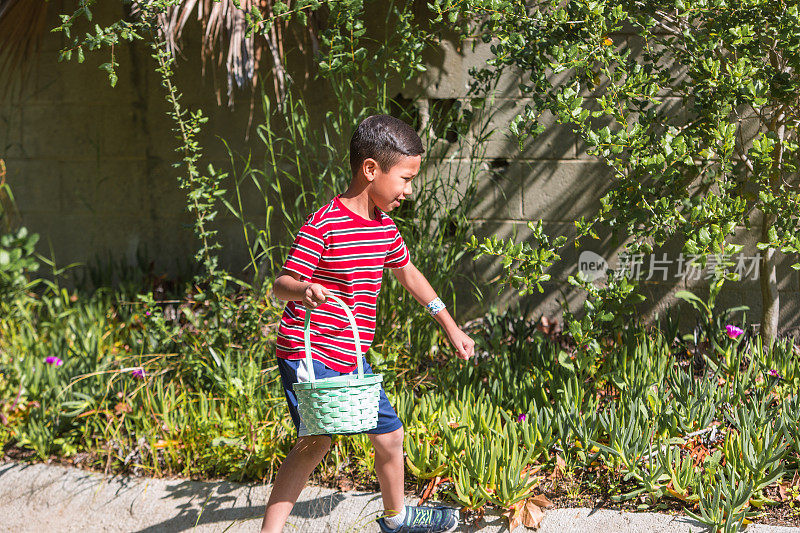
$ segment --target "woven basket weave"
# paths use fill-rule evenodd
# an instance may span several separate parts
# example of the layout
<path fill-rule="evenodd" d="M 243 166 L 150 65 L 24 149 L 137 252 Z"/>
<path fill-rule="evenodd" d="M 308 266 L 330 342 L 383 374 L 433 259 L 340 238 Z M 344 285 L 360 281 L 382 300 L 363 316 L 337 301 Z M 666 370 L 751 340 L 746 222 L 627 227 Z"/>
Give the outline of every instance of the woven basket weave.
<path fill-rule="evenodd" d="M 343 308 L 349 320 L 353 332 L 357 361 L 357 374 L 320 379 L 315 379 L 310 342 L 310 324 L 311 310 L 306 311 L 304 328 L 305 358 L 310 381 L 293 383 L 293 388 L 298 400 L 298 410 L 309 435 L 357 433 L 374 429 L 377 425 L 381 383 L 383 379 L 380 374 L 364 374 L 362 353 L 358 329 L 353 314 L 347 305 L 336 296 L 327 296 Z"/>

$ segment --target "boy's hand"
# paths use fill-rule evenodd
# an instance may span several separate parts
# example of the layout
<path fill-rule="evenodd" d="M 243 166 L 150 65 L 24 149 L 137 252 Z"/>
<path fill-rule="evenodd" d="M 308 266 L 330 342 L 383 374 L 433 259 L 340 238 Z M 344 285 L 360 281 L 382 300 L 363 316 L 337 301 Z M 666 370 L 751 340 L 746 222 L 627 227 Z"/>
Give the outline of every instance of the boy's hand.
<path fill-rule="evenodd" d="M 452 329 L 454 330 L 446 332 L 451 343 L 457 351 L 457 356 L 462 359 L 470 359 L 474 354 L 474 346 L 475 342 L 466 334 L 461 330 L 457 328 Z"/>
<path fill-rule="evenodd" d="M 327 295 L 331 293 L 323 286 L 317 283 L 309 283 L 304 292 L 302 302 L 303 306 L 309 309 L 313 309 L 317 307 L 321 304 L 327 301 Z"/>

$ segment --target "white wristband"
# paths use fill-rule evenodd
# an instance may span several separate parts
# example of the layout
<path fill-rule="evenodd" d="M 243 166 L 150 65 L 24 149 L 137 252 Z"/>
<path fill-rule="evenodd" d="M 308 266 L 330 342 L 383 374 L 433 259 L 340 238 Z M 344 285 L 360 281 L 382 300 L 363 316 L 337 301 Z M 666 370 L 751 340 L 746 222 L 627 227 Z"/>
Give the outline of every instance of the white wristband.
<path fill-rule="evenodd" d="M 440 312 L 441 310 L 445 309 L 445 305 L 439 297 L 436 297 L 435 299 L 428 303 L 426 307 L 430 314 L 434 316 Z"/>

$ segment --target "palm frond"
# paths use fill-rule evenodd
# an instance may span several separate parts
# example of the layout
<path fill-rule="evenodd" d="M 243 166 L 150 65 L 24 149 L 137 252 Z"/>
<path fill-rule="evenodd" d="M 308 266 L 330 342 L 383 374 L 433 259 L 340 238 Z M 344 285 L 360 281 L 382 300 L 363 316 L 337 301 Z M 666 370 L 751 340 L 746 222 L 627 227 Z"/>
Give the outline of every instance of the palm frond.
<path fill-rule="evenodd" d="M 260 64 L 266 56 L 271 59 L 271 70 L 275 93 L 279 103 L 283 101 L 287 86 L 291 79 L 284 66 L 284 22 L 278 21 L 271 25 L 269 32 L 261 35 L 256 32 L 248 36 L 246 14 L 254 7 L 266 14 L 272 12 L 274 0 L 202 0 L 182 0 L 158 15 L 158 28 L 172 55 L 180 54 L 180 44 L 185 27 L 193 17 L 200 23 L 202 30 L 201 54 L 204 74 L 209 63 L 215 69 L 224 65 L 227 75 L 227 90 L 228 104 L 233 105 L 235 89 L 254 88 L 257 81 Z M 43 0 L 0 0 L 0 96 L 12 86 L 11 81 L 16 73 L 27 74 L 46 28 L 47 2 Z M 131 11 L 137 17 L 151 0 L 133 1 Z M 312 25 L 308 29 L 312 45 L 316 50 L 316 36 Z M 285 4 L 291 9 L 292 0 L 285 0 Z"/>
<path fill-rule="evenodd" d="M 38 49 L 45 29 L 47 9 L 48 3 L 42 0 L 0 0 L 0 81 L 0 96 L 6 96 L 18 74 L 23 82 L 30 70 L 34 55 Z"/>
<path fill-rule="evenodd" d="M 276 97 L 282 102 L 289 77 L 284 67 L 283 40 L 283 29 L 280 23 L 274 24 L 266 35 L 260 36 L 256 33 L 247 36 L 246 13 L 255 7 L 266 13 L 271 12 L 274 0 L 238 0 L 239 8 L 232 0 L 183 0 L 158 16 L 158 26 L 170 52 L 174 55 L 180 54 L 180 42 L 185 28 L 194 13 L 202 28 L 201 56 L 203 60 L 204 70 L 208 63 L 219 67 L 224 63 L 227 74 L 227 94 L 229 106 L 233 104 L 234 90 L 254 86 L 261 61 L 267 49 L 272 60 Z M 141 5 L 145 5 L 151 0 L 141 0 L 134 3 L 134 14 L 139 14 Z"/>

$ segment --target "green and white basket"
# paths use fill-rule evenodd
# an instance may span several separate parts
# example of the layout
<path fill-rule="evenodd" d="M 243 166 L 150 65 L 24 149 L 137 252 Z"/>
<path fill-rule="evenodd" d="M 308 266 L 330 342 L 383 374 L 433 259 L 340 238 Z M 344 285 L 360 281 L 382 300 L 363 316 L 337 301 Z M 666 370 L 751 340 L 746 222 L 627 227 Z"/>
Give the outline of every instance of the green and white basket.
<path fill-rule="evenodd" d="M 346 375 L 320 379 L 315 379 L 310 342 L 310 326 L 311 310 L 306 310 L 304 329 L 305 351 L 305 359 L 310 381 L 293 383 L 293 388 L 298 400 L 298 410 L 309 435 L 358 433 L 377 428 L 378 412 L 382 375 L 376 374 L 364 374 L 364 366 L 358 329 L 352 312 L 346 304 L 336 296 L 327 296 L 343 308 L 349 320 L 353 333 L 357 362 L 357 375 Z"/>

